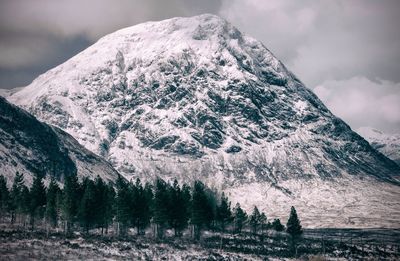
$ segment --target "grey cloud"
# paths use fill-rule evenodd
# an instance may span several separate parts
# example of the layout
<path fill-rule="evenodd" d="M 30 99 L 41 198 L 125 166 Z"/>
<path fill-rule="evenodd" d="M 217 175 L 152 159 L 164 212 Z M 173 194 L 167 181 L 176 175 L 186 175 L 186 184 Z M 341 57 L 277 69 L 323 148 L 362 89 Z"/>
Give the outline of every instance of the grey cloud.
<path fill-rule="evenodd" d="M 371 79 L 381 78 L 397 82 L 400 81 L 400 72 L 398 62 L 400 58 L 400 31 L 397 27 L 400 23 L 400 2 L 395 0 L 381 1 L 349 1 L 345 0 L 329 1 L 307 1 L 273 0 L 269 1 L 255 0 L 225 0 L 221 14 L 234 22 L 243 30 L 261 40 L 291 69 L 310 87 L 329 79 L 346 79 L 358 75 L 364 75 Z"/>
<path fill-rule="evenodd" d="M 0 40 L 0 88 L 6 88 L 6 89 L 28 85 L 30 82 L 40 74 L 65 61 L 84 49 L 91 43 L 85 37 L 79 36 L 67 38 L 60 38 L 45 34 L 29 35 L 15 35 L 15 32 L 8 35 L 1 34 L 2 38 L 8 39 L 6 43 L 7 48 L 1 47 L 1 44 L 5 42 Z M 7 56 L 11 56 L 7 62 L 3 54 L 4 52 L 8 52 Z"/>
<path fill-rule="evenodd" d="M 0 35 L 0 68 L 11 68 L 9 69 L 20 68 L 26 66 L 35 66 L 46 58 L 46 54 L 52 53 L 53 54 L 56 47 L 48 37 L 43 35 L 37 34 L 20 34 L 12 32 L 2 32 Z"/>
<path fill-rule="evenodd" d="M 29 2 L 22 0 L 14 0 L 12 1 L 1 1 L 0 17 L 0 29 L 5 29 L 23 33 L 26 32 L 44 32 L 57 35 L 61 37 L 67 37 L 79 35 L 84 35 L 93 40 L 122 27 L 130 26 L 138 23 L 150 20 L 158 20 L 176 16 L 181 16 L 192 15 L 207 12 L 217 12 L 221 4 L 220 1 L 170 0 L 171 1 L 148 0 L 87 0 L 83 1 L 77 0 L 38 0 Z"/>
<path fill-rule="evenodd" d="M 373 126 L 389 133 L 397 132 L 400 128 L 400 84 L 382 80 L 372 81 L 364 77 L 353 77 L 347 80 L 332 80 L 326 81 L 316 87 L 314 91 L 333 113 L 352 125 L 352 129 L 356 129 L 365 126 Z"/>

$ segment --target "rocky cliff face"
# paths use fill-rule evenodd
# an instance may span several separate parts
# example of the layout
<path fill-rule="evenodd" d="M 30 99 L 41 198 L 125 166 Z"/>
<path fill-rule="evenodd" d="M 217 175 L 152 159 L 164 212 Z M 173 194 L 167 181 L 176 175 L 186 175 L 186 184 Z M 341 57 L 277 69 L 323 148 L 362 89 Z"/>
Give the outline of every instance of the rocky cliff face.
<path fill-rule="evenodd" d="M 38 121 L 36 118 L 25 111 L 15 106 L 8 103 L 4 98 L 0 97 L 0 173 L 6 177 L 11 182 L 17 170 L 25 175 L 25 180 L 30 183 L 34 174 L 43 174 L 47 176 L 54 176 L 60 181 L 67 175 L 73 175 L 95 177 L 98 175 L 106 180 L 113 180 L 117 177 L 117 173 L 110 164 L 86 149 L 82 146 L 70 135 L 59 129 Z"/>
<path fill-rule="evenodd" d="M 40 119 L 64 130 L 76 138 L 82 145 L 104 157 L 126 177 L 137 176 L 148 178 L 156 176 L 189 180 L 197 178 L 226 190 L 237 189 L 241 191 L 250 184 L 260 185 L 277 190 L 289 203 L 294 192 L 301 188 L 286 184 L 305 184 L 310 181 L 318 189 L 316 182 L 327 182 L 333 186 L 339 180 L 366 179 L 384 184 L 398 184 L 399 166 L 379 153 L 342 121 L 333 115 L 310 90 L 305 87 L 261 42 L 243 34 L 225 20 L 212 15 L 203 15 L 189 18 L 176 18 L 158 22 L 149 22 L 121 30 L 106 36 L 90 47 L 61 65 L 38 77 L 32 84 L 8 97 L 10 101 L 22 106 Z M 249 209 L 252 203 L 247 201 Z"/>

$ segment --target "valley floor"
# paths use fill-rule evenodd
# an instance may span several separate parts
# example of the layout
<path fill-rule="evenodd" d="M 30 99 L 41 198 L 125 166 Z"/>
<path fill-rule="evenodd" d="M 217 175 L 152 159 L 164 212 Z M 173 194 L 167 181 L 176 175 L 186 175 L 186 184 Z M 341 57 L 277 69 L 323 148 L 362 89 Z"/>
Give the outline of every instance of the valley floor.
<path fill-rule="evenodd" d="M 115 237 L 111 235 L 105 236 L 93 234 L 85 236 L 79 233 L 67 238 L 61 232 L 54 232 L 47 235 L 44 230 L 30 231 L 23 230 L 3 224 L 0 231 L 0 260 L 290 260 L 295 259 L 289 250 L 288 240 L 285 234 L 269 232 L 263 239 L 260 235 L 255 237 L 249 233 L 239 236 L 209 232 L 205 232 L 200 242 L 194 242 L 187 236 L 178 239 L 168 234 L 166 239 L 160 240 L 152 238 L 150 233 L 145 236 L 130 235 L 124 238 Z M 400 260 L 400 230 L 358 230 L 328 229 L 326 230 L 306 230 L 303 238 L 298 248 L 298 260 L 357 260 L 361 259 L 384 260 Z"/>

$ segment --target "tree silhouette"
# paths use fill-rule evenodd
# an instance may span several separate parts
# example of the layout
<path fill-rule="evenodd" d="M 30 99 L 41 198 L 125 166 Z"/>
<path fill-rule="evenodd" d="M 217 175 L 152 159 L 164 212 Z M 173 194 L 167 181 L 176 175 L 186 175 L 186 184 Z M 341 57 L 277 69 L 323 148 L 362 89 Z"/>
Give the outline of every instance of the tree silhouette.
<path fill-rule="evenodd" d="M 292 246 L 293 250 L 295 250 L 297 256 L 297 249 L 296 245 L 299 238 L 303 232 L 302 230 L 302 226 L 300 225 L 300 221 L 297 215 L 297 213 L 294 207 L 292 205 L 289 218 L 287 223 L 287 227 L 286 230 L 288 234 L 290 234 L 292 241 Z"/>
<path fill-rule="evenodd" d="M 140 179 L 137 179 L 135 185 L 132 185 L 132 195 L 131 193 L 132 201 L 132 221 L 133 225 L 137 228 L 137 234 L 143 234 L 146 227 L 149 225 L 151 216 L 151 202 L 152 198 L 149 197 L 148 192 L 142 185 Z"/>
<path fill-rule="evenodd" d="M 96 217 L 97 212 L 96 211 L 98 204 L 96 197 L 96 193 L 95 184 L 92 180 L 85 178 L 85 179 L 82 185 L 83 191 L 83 195 L 78 208 L 78 219 L 81 225 L 84 229 L 87 235 L 92 227 L 93 227 L 96 222 Z"/>
<path fill-rule="evenodd" d="M 183 229 L 187 227 L 188 217 L 189 213 L 187 207 L 186 197 L 180 187 L 177 180 L 174 180 L 173 185 L 169 187 L 169 208 L 168 212 L 169 214 L 168 221 L 170 225 L 174 230 L 176 236 L 180 236 Z"/>
<path fill-rule="evenodd" d="M 287 223 L 287 227 L 286 231 L 293 237 L 297 237 L 301 235 L 303 233 L 302 228 L 301 224 L 300 226 L 300 221 L 297 214 L 296 210 L 292 205 L 289 218 Z"/>
<path fill-rule="evenodd" d="M 46 209 L 45 213 L 46 219 L 50 224 L 52 227 L 56 227 L 58 222 L 58 202 L 57 198 L 59 197 L 60 191 L 60 190 L 53 176 L 51 179 L 47 190 L 46 201 Z"/>
<path fill-rule="evenodd" d="M 80 201 L 79 193 L 80 189 L 78 179 L 76 175 L 70 175 L 65 177 L 63 193 L 62 204 L 62 216 L 65 222 L 65 232 L 69 235 L 72 231 L 72 227 L 75 221 L 78 209 L 78 205 Z"/>
<path fill-rule="evenodd" d="M 108 224 L 111 222 L 113 214 L 113 203 L 115 195 L 115 191 L 113 190 L 112 186 L 108 186 L 98 175 L 95 180 L 95 222 L 96 226 L 101 228 L 101 233 L 104 234 L 104 227 L 108 232 Z"/>
<path fill-rule="evenodd" d="M 40 173 L 34 176 L 34 177 L 31 189 L 30 190 L 30 202 L 29 206 L 30 222 L 32 231 L 34 229 L 35 217 L 38 216 L 39 218 L 42 217 L 43 211 L 45 209 L 46 201 L 46 190 L 43 181 L 43 177 Z"/>
<path fill-rule="evenodd" d="M 231 208 L 231 204 L 228 200 L 224 193 L 222 193 L 220 203 L 217 207 L 216 212 L 216 220 L 220 225 L 222 231 L 225 232 L 225 226 L 232 222 L 233 218 Z"/>
<path fill-rule="evenodd" d="M 112 184 L 110 182 L 107 186 L 106 191 L 106 198 L 104 215 L 103 221 L 105 222 L 104 225 L 104 226 L 106 230 L 106 234 L 108 234 L 108 228 L 110 223 L 111 225 L 114 216 L 115 214 L 116 205 L 115 202 L 116 197 L 116 193 Z"/>
<path fill-rule="evenodd" d="M 240 234 L 246 222 L 248 217 L 246 213 L 241 207 L 239 203 L 237 203 L 234 210 L 234 218 L 235 232 Z"/>
<path fill-rule="evenodd" d="M 63 189 L 59 188 L 55 179 L 52 176 L 47 190 L 43 182 L 43 176 L 35 175 L 30 191 L 24 184 L 24 176 L 17 172 L 11 190 L 8 190 L 6 179 L 0 174 L 0 210 L 2 214 L 9 210 L 12 212 L 11 219 L 14 223 L 16 218 L 26 226 L 26 218 L 29 214 L 32 229 L 38 216 L 39 217 L 45 216 L 47 234 L 49 229 L 57 227 L 59 220 L 64 221 L 64 231 L 69 234 L 78 228 L 87 233 L 94 228 L 101 228 L 101 235 L 115 219 L 118 235 L 127 235 L 129 228 L 136 227 L 138 235 L 144 234 L 145 229 L 151 222 L 154 226 L 154 235 L 161 238 L 166 228 L 173 228 L 176 236 L 180 236 L 190 222 L 193 239 L 199 240 L 203 229 L 214 229 L 215 224 L 219 225 L 222 231 L 233 221 L 234 233 L 240 233 L 249 220 L 253 234 L 258 234 L 260 228 L 263 235 L 267 222 L 267 216 L 255 207 L 249 218 L 238 202 L 233 210 L 228 198 L 223 192 L 218 203 L 216 199 L 216 193 L 200 181 L 195 181 L 192 188 L 187 184 L 180 185 L 176 179 L 172 185 L 159 178 L 153 183 L 148 182 L 143 186 L 139 178 L 135 183 L 127 182 L 120 174 L 115 183 L 111 182 L 106 183 L 98 175 L 95 180 L 86 177 L 80 183 L 76 175 L 65 176 Z M 292 206 L 287 232 L 296 239 L 303 232 L 295 210 Z M 271 226 L 280 231 L 284 229 L 279 219 L 275 219 Z"/>
<path fill-rule="evenodd" d="M 130 218 L 131 212 L 131 198 L 128 183 L 122 178 L 119 174 L 116 183 L 116 190 L 117 188 L 116 195 L 116 217 L 118 228 L 118 234 L 120 235 L 124 235 L 126 234 L 126 230 L 129 224 L 131 217 Z"/>
<path fill-rule="evenodd" d="M 213 213 L 212 206 L 209 198 L 206 193 L 206 189 L 203 183 L 199 181 L 195 181 L 193 188 L 192 196 L 191 213 L 192 234 L 195 240 L 201 239 L 200 238 L 202 226 L 209 225 L 212 219 Z"/>
<path fill-rule="evenodd" d="M 284 230 L 285 228 L 281 223 L 280 219 L 274 219 L 274 220 L 271 225 L 274 230 L 278 232 L 280 232 Z"/>
<path fill-rule="evenodd" d="M 6 213 L 9 209 L 10 197 L 10 193 L 7 187 L 7 184 L 6 180 L 3 175 L 0 175 L 0 213 L 1 217 L 5 216 Z"/>
<path fill-rule="evenodd" d="M 249 223 L 251 227 L 253 234 L 257 234 L 259 225 L 260 225 L 260 221 L 261 215 L 257 207 L 255 206 L 252 213 L 249 218 Z"/>
<path fill-rule="evenodd" d="M 164 236 L 164 232 L 165 226 L 168 220 L 168 216 L 169 210 L 168 211 L 169 203 L 168 185 L 163 179 L 157 178 L 155 182 L 154 192 L 153 213 L 153 221 L 155 225 L 154 229 L 155 229 L 154 233 L 158 238 L 162 238 Z"/>
<path fill-rule="evenodd" d="M 261 233 L 263 236 L 266 228 L 267 222 L 267 217 L 265 213 L 263 211 L 260 216 L 260 223 Z"/>
<path fill-rule="evenodd" d="M 18 214 L 22 214 L 26 209 L 27 206 L 26 202 L 26 198 L 24 197 L 23 196 L 22 192 L 27 189 L 24 184 L 24 179 L 23 174 L 21 174 L 17 171 L 14 178 L 13 183 L 10 194 L 10 205 L 11 217 L 11 221 L 12 225 L 16 220 Z"/>

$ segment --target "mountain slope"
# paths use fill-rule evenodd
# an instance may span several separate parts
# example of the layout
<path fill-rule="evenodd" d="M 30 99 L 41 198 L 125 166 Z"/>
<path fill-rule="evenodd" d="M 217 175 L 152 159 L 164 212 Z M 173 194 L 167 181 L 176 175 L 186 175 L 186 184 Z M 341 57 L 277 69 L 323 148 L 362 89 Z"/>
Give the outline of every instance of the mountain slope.
<path fill-rule="evenodd" d="M 249 185 L 271 187 L 287 202 L 293 202 L 295 192 L 306 191 L 295 184 L 308 184 L 317 192 L 321 182 L 331 187 L 338 186 L 341 181 L 349 188 L 360 179 L 365 179 L 372 184 L 379 182 L 397 191 L 400 167 L 377 151 L 343 122 L 332 114 L 312 92 L 308 89 L 260 42 L 243 34 L 223 19 L 212 15 L 203 15 L 189 18 L 177 18 L 156 22 L 150 22 L 123 29 L 104 37 L 90 47 L 61 65 L 38 77 L 32 84 L 8 97 L 10 101 L 22 106 L 40 119 L 68 132 L 87 148 L 105 157 L 126 177 L 137 176 L 148 178 L 156 176 L 189 180 L 197 178 L 226 190 L 241 191 Z M 251 202 L 247 201 L 246 206 L 251 209 Z M 262 190 L 260 194 L 265 196 L 266 191 Z M 358 191 L 356 186 L 350 191 Z"/>
<path fill-rule="evenodd" d="M 20 108 L 10 104 L 2 97 L 0 97 L 0 173 L 6 177 L 11 183 L 16 171 L 26 174 L 24 179 L 29 183 L 31 183 L 33 175 L 37 173 L 54 176 L 61 181 L 65 175 L 74 175 L 94 177 L 98 175 L 106 180 L 113 180 L 117 177 L 117 173 L 110 164 L 83 147 L 71 136 L 58 128 L 50 126 L 44 123 L 40 122 L 34 117 Z"/>
<path fill-rule="evenodd" d="M 375 149 L 379 151 L 386 156 L 391 159 L 399 165 L 400 165 L 400 134 L 394 134 L 392 135 L 386 134 L 381 131 L 368 127 L 362 127 L 356 131 L 369 142 Z"/>

